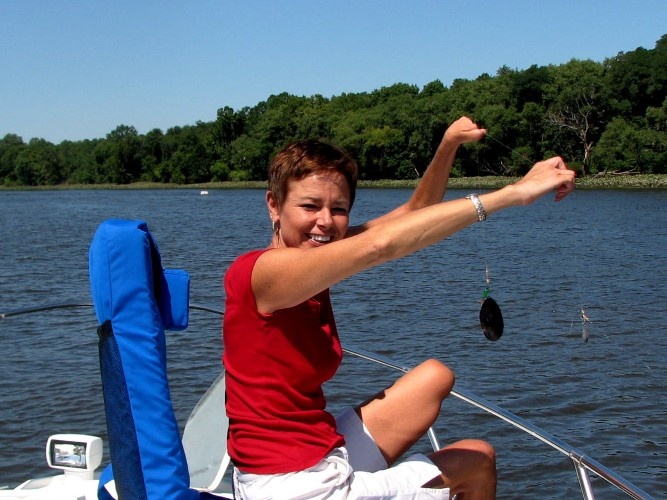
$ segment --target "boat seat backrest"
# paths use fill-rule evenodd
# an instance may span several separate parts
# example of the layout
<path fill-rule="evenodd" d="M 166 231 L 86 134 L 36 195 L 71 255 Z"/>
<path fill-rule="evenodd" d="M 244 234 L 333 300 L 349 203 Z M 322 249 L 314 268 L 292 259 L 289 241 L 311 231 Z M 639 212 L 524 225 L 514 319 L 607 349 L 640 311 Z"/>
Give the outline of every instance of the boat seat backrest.
<path fill-rule="evenodd" d="M 191 487 L 188 463 L 173 410 L 167 378 L 165 329 L 179 330 L 187 328 L 189 304 L 189 275 L 184 271 L 163 269 L 158 248 L 144 221 L 106 220 L 98 227 L 90 247 L 89 256 L 90 281 L 95 311 L 100 325 L 98 329 L 101 373 L 112 468 L 103 473 L 106 478 L 112 475 L 119 498 L 144 499 L 163 498 L 192 500 L 210 496 Z M 101 487 L 98 498 L 105 498 L 106 490 Z"/>

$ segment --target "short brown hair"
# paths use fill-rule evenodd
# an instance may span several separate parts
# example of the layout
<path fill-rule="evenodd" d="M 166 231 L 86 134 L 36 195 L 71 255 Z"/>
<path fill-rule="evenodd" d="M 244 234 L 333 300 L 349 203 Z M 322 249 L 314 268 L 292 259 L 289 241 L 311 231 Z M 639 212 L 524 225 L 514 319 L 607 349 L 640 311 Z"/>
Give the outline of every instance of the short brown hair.
<path fill-rule="evenodd" d="M 344 176 L 348 183 L 350 190 L 350 209 L 354 203 L 358 172 L 358 166 L 356 161 L 343 149 L 328 143 L 312 140 L 307 140 L 289 144 L 275 155 L 268 167 L 268 185 L 274 199 L 280 207 L 285 202 L 290 180 L 300 180 L 313 173 L 329 171 L 335 171 Z"/>

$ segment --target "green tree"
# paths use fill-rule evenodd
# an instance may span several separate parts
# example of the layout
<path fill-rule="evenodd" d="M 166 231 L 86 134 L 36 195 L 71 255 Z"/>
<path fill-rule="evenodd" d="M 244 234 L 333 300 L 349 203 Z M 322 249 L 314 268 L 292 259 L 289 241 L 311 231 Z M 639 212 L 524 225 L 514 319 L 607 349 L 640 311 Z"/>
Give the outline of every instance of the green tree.
<path fill-rule="evenodd" d="M 280 93 L 282 94 L 270 96 L 265 105 L 265 110 L 261 114 L 255 124 L 254 129 L 251 134 L 265 144 L 268 149 L 275 149 L 282 146 L 288 142 L 297 139 L 302 139 L 297 135 L 298 127 L 297 119 L 301 109 L 307 101 L 306 98 L 297 97 L 286 93 Z"/>
<path fill-rule="evenodd" d="M 232 142 L 241 136 L 245 132 L 247 119 L 246 110 L 235 112 L 230 106 L 226 106 L 217 110 L 217 117 L 211 128 L 210 139 L 208 146 L 213 157 L 219 159 L 228 159 L 230 152 L 229 148 Z"/>
<path fill-rule="evenodd" d="M 296 135 L 301 138 L 306 138 L 321 139 L 331 136 L 331 121 L 332 116 L 329 110 L 329 101 L 319 94 L 306 99 L 298 110 Z"/>
<path fill-rule="evenodd" d="M 360 159 L 363 153 L 364 147 L 363 133 L 368 126 L 368 114 L 365 108 L 357 110 L 349 111 L 343 114 L 332 126 L 332 141 L 336 144 L 343 148 L 355 158 Z"/>
<path fill-rule="evenodd" d="M 667 96 L 663 101 L 662 106 L 658 107 L 651 107 L 647 108 L 646 113 L 646 120 L 649 127 L 657 131 L 667 132 Z"/>
<path fill-rule="evenodd" d="M 210 168 L 213 163 L 205 142 L 210 132 L 206 124 L 199 123 L 195 126 L 182 127 L 175 130 L 170 130 L 169 133 L 176 145 L 176 149 L 165 162 L 166 171 L 168 172 L 169 182 L 178 183 L 195 183 L 208 181 L 211 177 Z"/>
<path fill-rule="evenodd" d="M 659 107 L 667 93 L 667 33 L 657 41 L 654 49 L 650 50 L 640 47 L 633 51 L 619 54 L 615 57 L 606 61 L 607 74 L 610 84 L 610 88 L 616 101 L 617 112 L 626 119 L 637 116 L 643 116 L 647 107 Z"/>
<path fill-rule="evenodd" d="M 646 123 L 645 141 L 647 152 L 647 170 L 656 174 L 663 174 L 667 172 L 667 96 L 663 101 L 662 107 L 648 107 L 646 111 L 645 123 Z"/>
<path fill-rule="evenodd" d="M 125 184 L 137 180 L 141 177 L 142 164 L 140 157 L 141 144 L 137 131 L 133 126 L 120 125 L 107 135 L 105 140 L 96 146 L 95 155 L 99 168 L 97 178 L 98 182 L 107 182 L 119 184 Z"/>
<path fill-rule="evenodd" d="M 17 180 L 14 175 L 15 162 L 18 155 L 26 146 L 21 137 L 15 134 L 6 134 L 0 141 L 0 178 L 4 184 L 9 184 Z"/>
<path fill-rule="evenodd" d="M 364 178 L 377 180 L 378 179 L 396 178 L 397 171 L 399 170 L 401 157 L 400 153 L 406 149 L 403 146 L 405 139 L 402 133 L 397 129 L 388 126 L 384 126 L 380 128 L 369 128 L 364 131 L 363 138 L 363 145 L 362 160 L 364 167 Z"/>
<path fill-rule="evenodd" d="M 428 98 L 436 96 L 440 94 L 445 94 L 448 90 L 440 80 L 434 80 L 424 86 L 419 94 L 419 97 L 424 98 Z"/>
<path fill-rule="evenodd" d="M 549 69 L 544 66 L 531 65 L 527 70 L 510 72 L 511 82 L 510 91 L 518 112 L 522 112 L 525 105 L 530 103 L 540 105 L 544 104 L 544 93 L 551 80 L 551 75 Z"/>
<path fill-rule="evenodd" d="M 231 144 L 231 159 L 229 171 L 229 180 L 239 181 L 254 180 L 262 180 L 267 178 L 267 167 L 271 156 L 275 151 L 268 148 L 267 144 L 254 137 L 245 135 L 240 137 Z"/>
<path fill-rule="evenodd" d="M 606 122 L 606 112 L 609 101 L 608 89 L 604 75 L 603 65 L 590 60 L 583 61 L 574 59 L 564 65 L 550 68 L 552 77 L 545 89 L 549 104 L 547 119 L 552 128 L 556 140 L 560 137 L 562 145 L 569 145 L 568 149 L 573 159 L 581 161 L 583 175 L 587 175 L 593 145 L 600 136 Z M 573 143 L 569 138 L 576 139 Z"/>
<path fill-rule="evenodd" d="M 102 139 L 95 140 L 71 141 L 63 141 L 57 147 L 63 166 L 63 177 L 65 181 L 70 183 L 85 184 L 95 183 L 96 177 L 96 165 L 94 153 L 95 147 Z"/>
<path fill-rule="evenodd" d="M 159 182 L 163 181 L 163 173 L 165 166 L 163 163 L 165 159 L 164 145 L 165 137 L 161 129 L 155 128 L 150 131 L 140 139 L 141 145 L 140 156 L 141 164 L 142 180 L 148 181 Z"/>
<path fill-rule="evenodd" d="M 425 85 L 413 106 L 414 110 L 413 115 L 414 125 L 408 141 L 408 149 L 410 156 L 411 167 L 419 177 L 428 166 L 435 151 L 440 143 L 452 116 L 451 110 L 452 106 L 450 92 L 440 81 L 436 80 Z"/>
<path fill-rule="evenodd" d="M 645 163 L 645 148 L 647 140 L 646 132 L 627 122 L 622 118 L 618 117 L 611 121 L 603 134 L 595 151 L 593 159 L 598 170 L 608 173 L 625 173 L 630 172 L 643 173 Z"/>
<path fill-rule="evenodd" d="M 39 139 L 35 138 L 30 140 L 27 146 L 20 151 L 15 160 L 15 176 L 20 183 L 26 185 L 53 185 L 63 181 L 62 170 L 62 161 L 55 146 L 51 143 L 43 139 Z"/>
<path fill-rule="evenodd" d="M 393 99 L 397 97 L 416 97 L 419 93 L 419 88 L 415 85 L 403 83 L 397 83 L 390 86 L 382 87 L 380 89 L 376 90 L 371 93 L 371 98 L 375 106 L 379 103 L 385 102 Z"/>

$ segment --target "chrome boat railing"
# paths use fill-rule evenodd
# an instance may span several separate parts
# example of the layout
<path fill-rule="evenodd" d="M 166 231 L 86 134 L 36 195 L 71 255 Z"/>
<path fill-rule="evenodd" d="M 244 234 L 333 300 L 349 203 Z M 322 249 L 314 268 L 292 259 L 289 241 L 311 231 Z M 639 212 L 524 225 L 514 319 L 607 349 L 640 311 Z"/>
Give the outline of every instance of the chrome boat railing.
<path fill-rule="evenodd" d="M 610 469 L 573 447 L 538 427 L 510 412 L 466 390 L 460 388 L 451 391 L 450 395 L 462 400 L 504 421 L 550 446 L 569 458 L 573 464 L 577 475 L 584 499 L 594 499 L 595 495 L 587 471 L 591 471 L 631 497 L 639 500 L 654 498 Z M 410 368 L 380 355 L 361 349 L 344 346 L 344 352 L 388 367 L 401 372 L 407 372 Z M 431 427 L 428 436 L 435 451 L 440 448 L 435 433 Z"/>
<path fill-rule="evenodd" d="M 587 500 L 595 499 L 595 495 L 588 472 L 592 473 L 609 483 L 632 498 L 639 500 L 654 498 L 618 474 L 574 447 L 516 415 L 464 389 L 459 388 L 451 391 L 451 395 L 477 408 L 502 420 L 516 428 L 530 435 L 553 448 L 570 459 L 574 467 L 581 489 L 583 498 Z M 384 356 L 359 348 L 355 348 L 345 344 L 342 349 L 349 354 L 404 373 L 412 368 Z M 18 309 L 0 313 L 0 320 L 9 317 L 45 311 L 93 306 L 92 302 L 68 302 Z M 191 304 L 190 309 L 214 314 L 220 316 L 224 314 L 222 310 L 211 307 Z M 429 428 L 427 435 L 434 451 L 441 448 L 436 434 L 433 428 Z"/>

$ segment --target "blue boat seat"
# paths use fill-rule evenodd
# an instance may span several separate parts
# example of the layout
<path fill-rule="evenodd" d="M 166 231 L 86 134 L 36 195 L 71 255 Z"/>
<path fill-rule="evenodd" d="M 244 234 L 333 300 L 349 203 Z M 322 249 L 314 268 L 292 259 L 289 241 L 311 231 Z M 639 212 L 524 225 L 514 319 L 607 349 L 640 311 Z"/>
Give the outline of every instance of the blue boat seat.
<path fill-rule="evenodd" d="M 189 450 L 186 454 L 173 410 L 167 378 L 165 330 L 183 330 L 188 326 L 190 276 L 183 270 L 163 270 L 157 245 L 149 231 L 146 222 L 112 219 L 103 222 L 96 231 L 89 252 L 90 283 L 94 306 L 99 323 L 99 353 L 111 465 L 103 472 L 97 498 L 165 499 L 192 500 L 206 498 L 233 498 L 227 494 L 213 494 L 209 490 L 220 489 L 222 474 L 219 469 L 228 467 L 223 439 L 216 443 L 214 436 L 226 437 L 226 418 L 224 414 L 224 375 L 217 379 L 191 416 L 185 435 Z M 191 481 L 189 463 L 197 470 Z M 213 462 L 213 456 L 218 456 L 217 465 Z M 221 441 L 222 449 L 209 449 L 219 446 Z"/>

